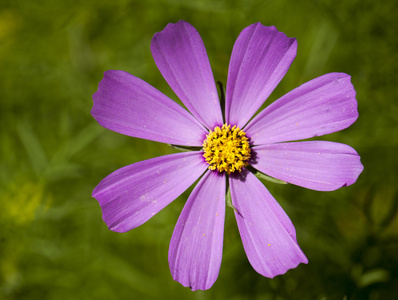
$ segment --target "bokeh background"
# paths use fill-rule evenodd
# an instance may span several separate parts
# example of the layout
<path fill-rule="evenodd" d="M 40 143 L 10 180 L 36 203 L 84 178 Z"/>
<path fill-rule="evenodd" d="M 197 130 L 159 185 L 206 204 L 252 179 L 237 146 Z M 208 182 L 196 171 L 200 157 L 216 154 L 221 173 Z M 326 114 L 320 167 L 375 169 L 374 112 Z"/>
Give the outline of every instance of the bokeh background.
<path fill-rule="evenodd" d="M 396 1 L 353 0 L 345 1 L 231 0 L 139 0 L 84 0 L 0 0 L 0 299 L 301 299 L 398 299 L 398 173 L 398 105 L 398 28 L 396 20 L 398 9 Z M 351 128 L 319 138 L 349 144 L 361 155 L 365 169 L 355 184 L 334 192 L 317 192 L 290 185 L 264 183 L 286 211 L 295 225 L 299 242 L 310 262 L 271 280 L 256 273 L 247 261 L 231 209 L 227 209 L 223 260 L 218 280 L 210 290 L 193 292 L 171 279 L 167 259 L 168 244 L 177 218 L 188 196 L 189 190 L 144 225 L 124 234 L 110 232 L 103 222 L 99 205 L 91 196 L 92 190 L 103 177 L 122 166 L 173 152 L 167 145 L 123 136 L 100 127 L 91 116 L 92 97 L 105 70 L 112 69 L 125 70 L 143 79 L 178 101 L 158 71 L 150 53 L 150 42 L 154 33 L 161 31 L 169 22 L 188 21 L 198 29 L 205 43 L 216 80 L 226 82 L 230 54 L 235 40 L 242 29 L 255 22 L 272 25 L 298 40 L 298 54 L 288 73 L 268 100 L 267 104 L 306 81 L 326 73 L 338 71 L 350 74 L 357 93 L 360 117 Z"/>

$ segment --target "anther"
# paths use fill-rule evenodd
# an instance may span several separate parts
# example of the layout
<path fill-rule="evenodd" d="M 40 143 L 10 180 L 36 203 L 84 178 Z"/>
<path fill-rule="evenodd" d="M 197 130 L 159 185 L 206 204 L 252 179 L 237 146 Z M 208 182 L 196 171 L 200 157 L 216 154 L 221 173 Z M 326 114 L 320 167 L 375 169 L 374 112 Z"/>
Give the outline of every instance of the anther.
<path fill-rule="evenodd" d="M 209 170 L 217 170 L 219 173 L 224 171 L 228 174 L 236 171 L 241 172 L 242 168 L 248 166 L 248 161 L 250 158 L 251 153 L 248 139 L 246 136 L 245 132 L 235 125 L 231 129 L 231 125 L 224 124 L 221 128 L 217 126 L 211 131 L 209 133 L 203 143 L 204 154 L 203 155 L 209 165 Z"/>

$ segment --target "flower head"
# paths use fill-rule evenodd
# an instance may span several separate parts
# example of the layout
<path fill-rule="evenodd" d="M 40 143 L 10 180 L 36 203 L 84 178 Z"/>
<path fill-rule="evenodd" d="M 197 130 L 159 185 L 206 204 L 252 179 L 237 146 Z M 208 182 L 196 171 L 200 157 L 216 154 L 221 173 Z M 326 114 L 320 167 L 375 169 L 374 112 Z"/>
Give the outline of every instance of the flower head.
<path fill-rule="evenodd" d="M 323 135 L 344 129 L 354 123 L 358 116 L 355 92 L 348 75 L 341 73 L 330 73 L 314 79 L 298 87 L 276 101 L 252 118 L 286 73 L 296 55 L 297 41 L 274 28 L 257 23 L 243 29 L 234 45 L 228 72 L 224 117 L 222 111 L 210 65 L 202 39 L 194 27 L 183 21 L 173 24 L 168 24 L 164 30 L 154 35 L 151 45 L 152 55 L 163 76 L 189 112 L 145 82 L 124 71 L 106 71 L 97 91 L 93 96 L 94 104 L 91 115 L 104 127 L 126 135 L 180 146 L 195 147 L 200 150 L 167 155 L 136 163 L 117 170 L 103 179 L 93 191 L 93 196 L 99 201 L 105 222 L 112 231 L 124 232 L 141 225 L 179 196 L 200 177 L 199 182 L 190 195 L 178 220 L 171 239 L 169 251 L 169 264 L 173 278 L 193 290 L 210 288 L 217 278 L 221 263 L 227 186 L 229 188 L 236 219 L 245 251 L 253 268 L 262 275 L 271 278 L 308 261 L 297 242 L 294 226 L 286 214 L 265 187 L 248 168 L 287 182 L 314 190 L 329 191 L 354 183 L 363 169 L 359 156 L 353 148 L 344 144 L 322 141 L 287 142 Z"/>

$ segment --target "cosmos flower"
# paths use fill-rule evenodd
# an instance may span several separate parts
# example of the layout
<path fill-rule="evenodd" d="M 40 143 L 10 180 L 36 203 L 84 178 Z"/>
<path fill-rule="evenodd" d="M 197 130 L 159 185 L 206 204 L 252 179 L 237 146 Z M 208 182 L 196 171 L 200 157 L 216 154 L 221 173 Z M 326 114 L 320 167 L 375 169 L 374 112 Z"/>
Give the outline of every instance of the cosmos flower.
<path fill-rule="evenodd" d="M 93 191 L 93 196 L 99 201 L 105 222 L 110 229 L 117 232 L 125 232 L 143 224 L 179 196 L 199 179 L 188 199 L 177 222 L 171 239 L 168 257 L 173 279 L 194 290 L 210 288 L 218 277 L 222 256 L 226 194 L 230 195 L 245 252 L 253 268 L 262 275 L 271 278 L 308 261 L 297 242 L 295 228 L 287 215 L 254 173 L 258 171 L 279 180 L 318 191 L 331 191 L 354 183 L 363 169 L 358 153 L 348 145 L 324 141 L 310 141 L 288 142 L 310 138 L 342 130 L 354 123 L 358 116 L 355 92 L 348 75 L 343 73 L 330 73 L 311 80 L 283 96 L 252 118 L 286 73 L 296 55 L 297 41 L 274 28 L 257 23 L 244 29 L 236 40 L 230 60 L 224 105 L 220 105 L 217 90 L 203 41 L 194 27 L 182 20 L 175 24 L 168 24 L 164 30 L 154 35 L 151 44 L 152 55 L 161 73 L 188 111 L 147 83 L 126 72 L 113 70 L 105 72 L 97 92 L 93 95 L 94 105 L 91 113 L 101 126 L 122 134 L 188 148 L 192 151 L 171 154 L 135 163 L 117 170 L 103 179 Z"/>

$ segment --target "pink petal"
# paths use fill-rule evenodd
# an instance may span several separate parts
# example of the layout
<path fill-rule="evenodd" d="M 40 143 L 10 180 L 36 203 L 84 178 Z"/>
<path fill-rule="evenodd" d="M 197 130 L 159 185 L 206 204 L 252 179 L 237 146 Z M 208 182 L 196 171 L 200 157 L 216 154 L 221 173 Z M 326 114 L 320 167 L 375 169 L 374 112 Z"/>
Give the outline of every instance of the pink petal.
<path fill-rule="evenodd" d="M 347 145 L 338 143 L 323 141 L 309 141 L 303 142 L 281 143 L 258 146 L 251 149 L 255 152 L 256 161 L 252 163 L 253 167 L 268 175 L 281 180 L 310 189 L 322 191 L 331 191 L 354 183 L 363 169 L 363 167 L 360 161 L 360 157 L 354 149 Z"/>
<path fill-rule="evenodd" d="M 244 29 L 239 36 L 235 43 L 231 56 L 228 75 L 226 94 L 226 122 L 232 125 L 238 125 L 241 129 L 256 112 L 285 75 L 296 55 L 297 43 L 294 38 L 288 38 L 284 33 L 280 32 L 274 27 L 266 27 L 259 23 L 256 23 Z"/>
<path fill-rule="evenodd" d="M 179 98 L 193 115 L 208 128 L 212 129 L 217 125 L 222 124 L 222 117 L 220 105 L 214 79 L 204 44 L 199 34 L 195 28 L 187 22 L 180 21 L 175 24 L 169 23 L 164 30 L 154 35 L 151 45 L 151 49 L 153 57 L 162 75 Z"/>
<path fill-rule="evenodd" d="M 200 181 L 191 194 L 178 220 L 171 239 L 169 253 L 169 264 L 173 279 L 179 282 L 185 287 L 189 287 L 193 290 L 204 290 L 208 289 L 213 285 L 217 278 L 219 273 L 222 257 L 225 204 L 226 180 L 224 176 L 212 171 L 208 171 Z"/>
<path fill-rule="evenodd" d="M 93 197 L 97 199 L 101 207 L 104 221 L 111 230 L 118 232 L 125 232 L 142 224 L 152 217 L 180 195 L 199 178 L 207 168 L 207 164 L 205 163 L 201 152 L 186 152 L 173 154 L 142 161 L 119 169 L 109 175 L 100 182 L 93 192 Z"/>
<path fill-rule="evenodd" d="M 201 146 L 206 134 L 204 127 L 183 108 L 163 94 L 142 80 L 126 72 L 122 71 L 111 70 L 104 73 L 104 77 L 100 83 L 98 91 L 93 95 L 94 105 L 91 113 L 101 126 L 120 133 L 131 136 L 165 143 L 190 146 Z"/>
<path fill-rule="evenodd" d="M 245 130 L 254 145 L 304 139 L 322 135 L 338 131 L 346 128 L 353 124 L 358 117 L 357 104 L 354 87 L 351 83 L 349 75 L 342 73 L 330 73 L 314 79 L 293 90 L 276 101 L 267 107 L 259 114 L 246 126 Z"/>
<path fill-rule="evenodd" d="M 296 240 L 295 228 L 287 215 L 260 181 L 250 172 L 244 171 L 240 174 L 230 176 L 230 187 L 232 200 L 233 204 L 236 209 L 235 215 L 244 248 L 250 263 L 257 272 L 266 277 L 272 278 L 298 266 L 298 264 L 308 262 L 307 258 L 301 250 Z"/>

